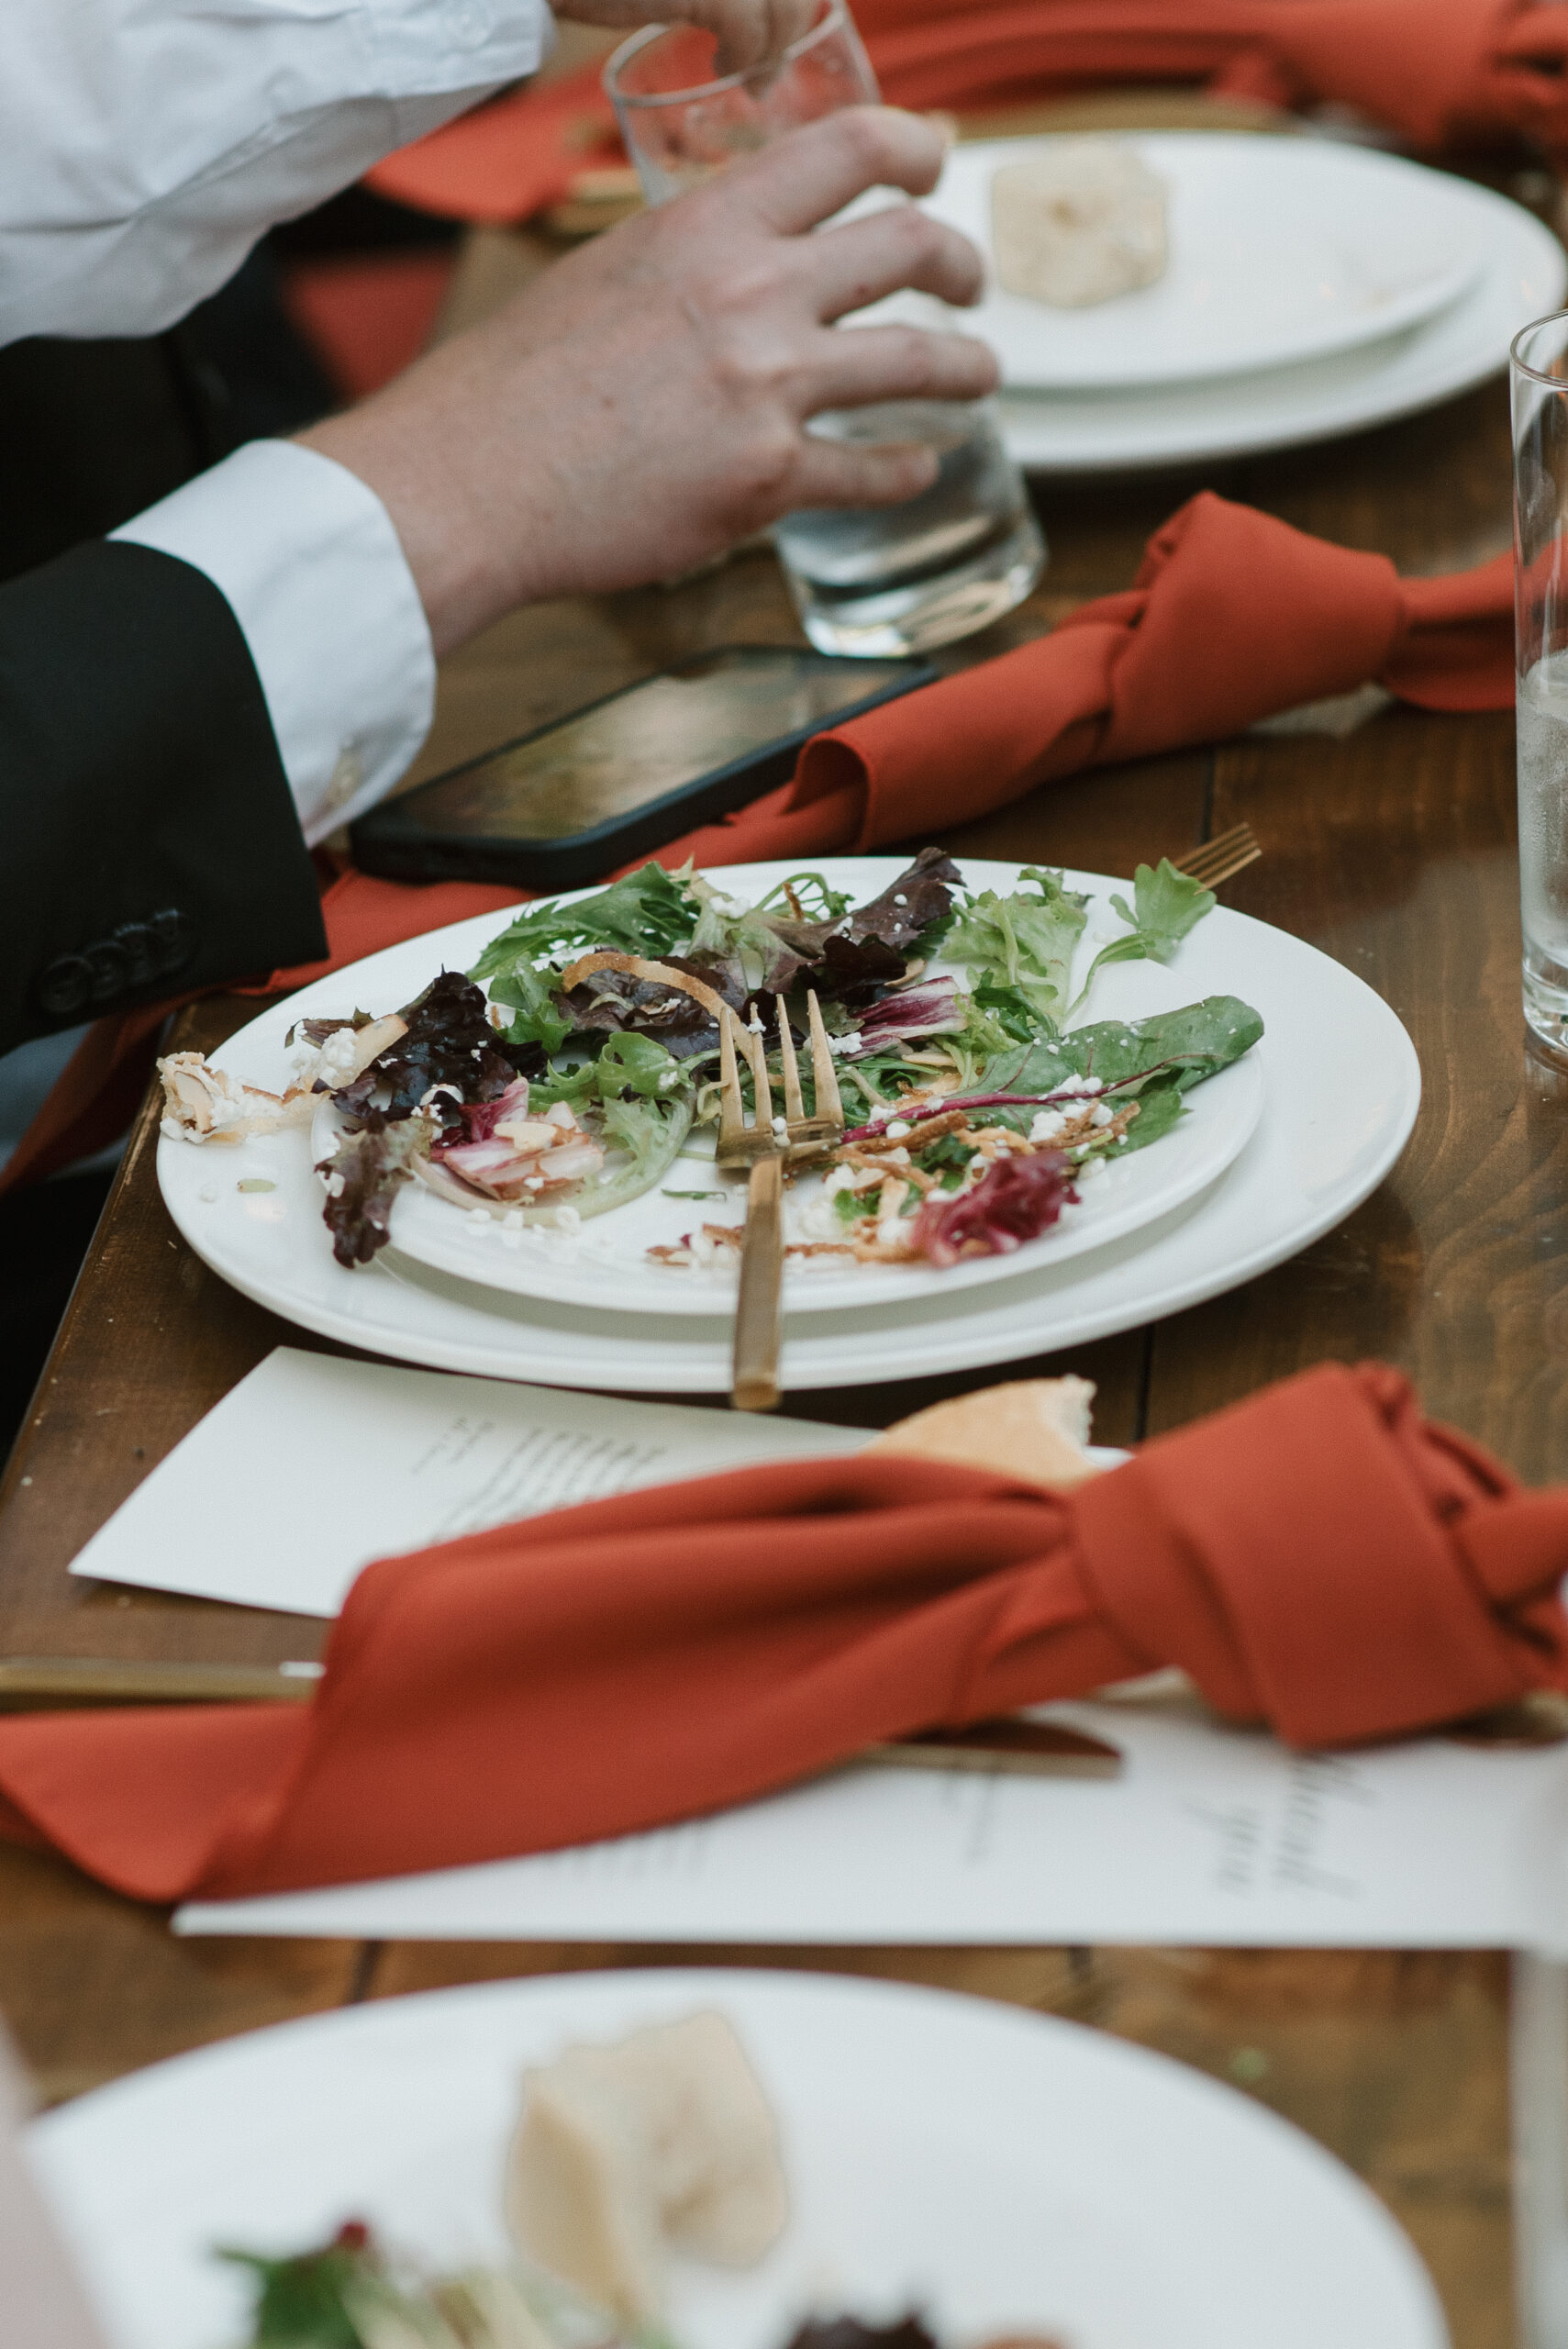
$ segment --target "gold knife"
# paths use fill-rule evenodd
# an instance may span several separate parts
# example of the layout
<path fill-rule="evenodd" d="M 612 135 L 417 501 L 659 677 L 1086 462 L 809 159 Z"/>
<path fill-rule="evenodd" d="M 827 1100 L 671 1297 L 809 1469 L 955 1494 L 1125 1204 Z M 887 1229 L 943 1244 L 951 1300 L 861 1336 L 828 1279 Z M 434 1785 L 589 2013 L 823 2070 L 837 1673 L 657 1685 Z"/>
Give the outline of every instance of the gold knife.
<path fill-rule="evenodd" d="M 6 1698 L 86 1698 L 122 1702 L 304 1702 L 313 1696 L 325 1670 L 318 1662 L 297 1660 L 272 1665 L 228 1665 L 192 1662 L 58 1656 L 20 1656 L 0 1660 L 0 1703 Z M 1116 1746 L 1060 1724 L 1006 1718 L 952 1730 L 940 1729 L 872 1745 L 846 1761 L 883 1766 L 1106 1778 L 1119 1776 L 1123 1759 Z"/>

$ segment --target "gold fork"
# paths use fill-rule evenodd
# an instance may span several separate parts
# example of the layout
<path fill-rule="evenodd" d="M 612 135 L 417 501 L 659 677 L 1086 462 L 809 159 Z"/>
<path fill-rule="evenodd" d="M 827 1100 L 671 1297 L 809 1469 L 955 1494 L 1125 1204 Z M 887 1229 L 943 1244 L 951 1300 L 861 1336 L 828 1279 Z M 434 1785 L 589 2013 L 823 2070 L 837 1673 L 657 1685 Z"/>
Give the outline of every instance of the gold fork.
<path fill-rule="evenodd" d="M 815 1112 L 806 1114 L 795 1052 L 782 997 L 778 1001 L 777 1017 L 784 1113 L 775 1117 L 758 1022 L 751 1030 L 754 1117 L 748 1126 L 741 1097 L 736 1043 L 749 1041 L 732 1011 L 720 1024 L 720 1123 L 715 1160 L 720 1167 L 746 1165 L 750 1170 L 732 1359 L 732 1407 L 742 1410 L 769 1410 L 779 1402 L 782 1278 L 784 1266 L 783 1175 L 785 1164 L 804 1163 L 827 1152 L 844 1131 L 844 1118 L 836 1074 L 816 991 L 806 997 L 815 1091 Z"/>
<path fill-rule="evenodd" d="M 1205 887 L 1214 890 L 1263 855 L 1248 824 L 1242 822 L 1207 843 L 1197 845 L 1180 860 L 1172 860 L 1177 869 Z"/>

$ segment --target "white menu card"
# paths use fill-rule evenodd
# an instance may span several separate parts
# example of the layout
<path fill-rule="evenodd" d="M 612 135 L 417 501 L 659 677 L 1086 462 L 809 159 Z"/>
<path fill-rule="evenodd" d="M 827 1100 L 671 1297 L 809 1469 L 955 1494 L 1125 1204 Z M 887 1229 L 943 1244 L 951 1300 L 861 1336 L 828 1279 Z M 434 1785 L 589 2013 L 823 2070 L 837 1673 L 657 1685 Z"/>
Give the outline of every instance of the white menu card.
<path fill-rule="evenodd" d="M 766 1461 L 852 1452 L 868 1441 L 866 1433 L 770 1416 L 618 1400 L 595 1395 L 354 1361 L 284 1347 L 275 1350 L 212 1409 L 142 1483 L 72 1563 L 72 1574 L 290 1612 L 334 1617 L 359 1571 L 372 1561 L 573 1502 Z"/>
<path fill-rule="evenodd" d="M 1568 1748 L 1496 1753 L 1430 1738 L 1351 1754 L 1296 1755 L 1265 1733 L 1228 1729 L 1178 1701 L 1051 1705 L 1040 1712 L 1117 1744 L 1125 1758 L 1119 1779 L 1097 1780 L 851 1767 L 769 1799 L 682 1825 L 557 1853 L 328 1890 L 185 1907 L 174 1920 L 178 1932 L 477 1940 L 635 1940 L 825 1944 L 1167 1943 L 1199 1946 L 1568 1946 Z"/>

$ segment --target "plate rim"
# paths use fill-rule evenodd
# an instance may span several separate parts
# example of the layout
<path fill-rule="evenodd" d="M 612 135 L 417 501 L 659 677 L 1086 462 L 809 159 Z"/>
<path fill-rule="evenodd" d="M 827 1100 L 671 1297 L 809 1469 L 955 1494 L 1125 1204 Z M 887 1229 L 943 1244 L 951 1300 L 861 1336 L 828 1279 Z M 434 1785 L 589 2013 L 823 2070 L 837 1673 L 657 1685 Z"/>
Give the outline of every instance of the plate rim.
<path fill-rule="evenodd" d="M 959 140 L 950 153 L 950 167 L 961 157 L 975 157 L 977 173 L 998 149 L 1019 160 L 1025 151 L 1096 135 L 1133 147 L 1160 150 L 1172 148 L 1261 161 L 1311 158 L 1308 167 L 1428 184 L 1458 214 L 1471 211 L 1477 242 L 1467 262 L 1454 264 L 1431 285 L 1412 291 L 1388 306 L 1393 315 L 1369 314 L 1344 321 L 1340 330 L 1317 342 L 1294 344 L 1271 357 L 1168 365 L 1160 373 L 1082 373 L 1060 377 L 1007 375 L 1005 353 L 1003 391 L 1029 395 L 1093 397 L 1096 393 L 1150 394 L 1275 373 L 1335 358 L 1419 327 L 1459 302 L 1473 289 L 1487 260 L 1484 207 L 1466 204 L 1471 184 L 1426 164 L 1380 150 L 1319 138 L 1150 127 L 1095 134 L 1062 130 Z M 984 250 L 989 271 L 985 298 L 998 292 L 988 239 Z M 984 303 L 971 317 L 974 332 L 985 333 Z M 941 195 L 940 182 L 920 206 L 932 213 Z"/>

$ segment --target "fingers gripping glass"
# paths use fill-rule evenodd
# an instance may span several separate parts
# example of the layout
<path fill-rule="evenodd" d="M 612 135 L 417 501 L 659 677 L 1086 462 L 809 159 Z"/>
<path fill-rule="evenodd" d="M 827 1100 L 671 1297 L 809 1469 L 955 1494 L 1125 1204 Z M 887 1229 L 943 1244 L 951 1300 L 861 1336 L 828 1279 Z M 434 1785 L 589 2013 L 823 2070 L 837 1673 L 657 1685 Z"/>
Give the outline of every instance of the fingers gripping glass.
<path fill-rule="evenodd" d="M 820 414 L 806 428 L 817 436 L 852 443 L 924 442 L 938 456 L 937 478 L 921 495 L 895 507 L 816 509 L 791 514 L 774 529 L 775 544 L 806 634 L 819 650 L 861 657 L 895 656 L 925 651 L 972 633 L 1012 609 L 1035 586 L 1046 552 L 1018 469 L 1004 450 L 992 404 L 902 400 Z M 694 26 L 648 27 L 614 51 L 604 74 L 626 145 L 651 206 L 673 199 L 792 130 L 851 106 L 878 102 L 876 80 L 843 0 L 826 0 L 812 28 L 773 61 L 738 73 L 715 78 L 716 37 Z"/>
<path fill-rule="evenodd" d="M 715 78 L 716 36 L 695 26 L 647 27 L 621 45 L 608 61 L 604 80 L 649 204 L 663 203 L 785 132 L 851 106 L 877 103 L 880 95 L 873 69 L 843 0 L 828 0 L 814 27 L 778 57 L 745 72 Z"/>

